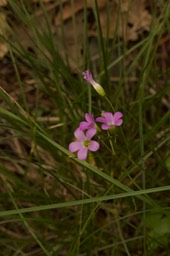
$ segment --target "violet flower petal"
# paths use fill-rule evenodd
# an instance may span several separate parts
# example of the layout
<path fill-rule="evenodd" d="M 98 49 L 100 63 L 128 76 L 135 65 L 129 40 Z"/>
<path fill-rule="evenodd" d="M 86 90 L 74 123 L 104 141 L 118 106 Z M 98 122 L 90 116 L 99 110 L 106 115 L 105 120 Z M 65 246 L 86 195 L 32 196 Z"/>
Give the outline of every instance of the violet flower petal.
<path fill-rule="evenodd" d="M 90 84 L 93 80 L 93 77 L 91 72 L 89 71 L 91 70 L 86 70 L 86 71 L 82 73 L 85 80 L 87 80 Z"/>
<path fill-rule="evenodd" d="M 86 137 L 88 140 L 92 140 L 90 139 L 96 134 L 97 130 L 94 128 L 90 128 L 92 129 L 87 130 L 86 135 Z"/>
<path fill-rule="evenodd" d="M 115 118 L 119 119 L 123 117 L 123 114 L 120 112 L 116 112 L 114 115 Z"/>
<path fill-rule="evenodd" d="M 105 119 L 106 119 L 106 123 L 111 122 L 113 122 L 113 114 L 110 112 L 106 112 L 103 114 Z"/>
<path fill-rule="evenodd" d="M 93 151 L 94 152 L 98 150 L 100 146 L 101 145 L 97 142 L 93 140 L 91 140 L 90 143 L 89 147 L 88 147 L 90 151 Z"/>
<path fill-rule="evenodd" d="M 115 126 L 121 126 L 123 122 L 123 120 L 121 119 L 115 121 Z"/>
<path fill-rule="evenodd" d="M 83 131 L 87 129 L 88 129 L 89 125 L 87 122 L 83 121 L 81 122 L 80 123 L 79 128 Z"/>
<path fill-rule="evenodd" d="M 102 117 L 99 117 L 97 118 L 96 119 L 97 122 L 105 123 L 106 121 L 106 119 Z"/>
<path fill-rule="evenodd" d="M 74 135 L 78 140 L 82 141 L 86 140 L 86 136 L 85 136 L 83 131 L 79 128 L 77 128 L 74 133 Z"/>
<path fill-rule="evenodd" d="M 85 160 L 87 158 L 88 148 L 84 147 L 81 147 L 79 151 L 78 152 L 77 156 L 79 160 Z"/>
<path fill-rule="evenodd" d="M 80 142 L 73 142 L 69 144 L 69 148 L 68 146 L 70 152 L 75 152 L 79 150 L 82 146 Z"/>
<path fill-rule="evenodd" d="M 94 128 L 95 127 L 95 123 L 94 116 L 89 114 L 90 113 L 86 113 L 85 116 L 86 121 L 84 121 L 80 122 L 79 128 L 83 131 L 87 129 Z"/>
<path fill-rule="evenodd" d="M 107 130 L 111 127 L 109 125 L 105 124 L 103 124 L 102 127 L 103 130 Z"/>
<path fill-rule="evenodd" d="M 89 123 L 93 123 L 94 122 L 94 118 L 93 115 L 88 114 L 90 113 L 86 113 L 85 116 L 86 121 Z"/>
<path fill-rule="evenodd" d="M 113 117 L 115 126 L 120 126 L 123 122 L 123 120 L 121 119 L 123 116 L 124 115 L 120 112 L 116 112 Z"/>

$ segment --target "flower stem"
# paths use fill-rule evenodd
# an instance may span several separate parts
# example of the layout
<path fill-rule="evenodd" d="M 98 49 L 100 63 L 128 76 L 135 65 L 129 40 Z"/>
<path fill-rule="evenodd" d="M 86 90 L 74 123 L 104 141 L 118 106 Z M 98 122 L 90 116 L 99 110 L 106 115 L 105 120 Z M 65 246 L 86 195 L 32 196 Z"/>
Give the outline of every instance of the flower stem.
<path fill-rule="evenodd" d="M 109 136 L 109 141 L 111 149 L 113 156 L 115 156 L 115 151 L 113 145 L 113 143 L 110 137 L 112 136 L 110 134 L 107 130 L 108 138 Z"/>
<path fill-rule="evenodd" d="M 111 102 L 107 96 L 105 96 L 105 98 L 111 108 L 114 113 L 115 111 L 115 110 Z"/>
<path fill-rule="evenodd" d="M 92 112 L 92 100 L 91 97 L 92 99 L 91 92 L 91 88 L 92 87 L 88 86 L 88 113 L 91 114 Z"/>

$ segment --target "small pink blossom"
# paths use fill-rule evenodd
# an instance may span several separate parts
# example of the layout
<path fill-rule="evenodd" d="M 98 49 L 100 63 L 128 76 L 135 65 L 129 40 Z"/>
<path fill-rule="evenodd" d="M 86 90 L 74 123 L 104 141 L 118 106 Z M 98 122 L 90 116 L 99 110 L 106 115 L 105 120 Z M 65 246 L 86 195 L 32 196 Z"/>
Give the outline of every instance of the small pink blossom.
<path fill-rule="evenodd" d="M 85 131 L 83 130 L 94 129 L 96 130 L 95 125 L 95 121 L 94 116 L 89 114 L 90 113 L 86 113 L 85 116 L 86 121 L 84 121 L 80 122 L 79 128 L 81 129 L 79 130 Z"/>
<path fill-rule="evenodd" d="M 105 130 L 109 130 L 107 129 L 114 128 L 116 126 L 121 126 L 123 122 L 122 118 L 123 116 L 124 115 L 120 112 L 115 112 L 117 113 L 113 114 L 110 112 L 104 112 L 103 117 L 99 117 L 95 119 L 97 120 L 95 121 L 103 123 L 102 125 L 102 129 Z"/>
<path fill-rule="evenodd" d="M 80 130 L 80 128 L 79 128 L 75 130 L 74 135 L 76 138 L 78 140 L 69 144 L 69 151 L 72 152 L 72 153 L 77 151 L 77 156 L 79 160 L 85 160 L 87 157 L 88 150 L 95 152 L 96 151 L 99 149 L 100 145 L 99 143 L 93 140 L 90 139 L 96 134 L 96 130 L 94 129 L 87 130 L 86 134 L 85 135 L 84 131 Z"/>
<path fill-rule="evenodd" d="M 94 80 L 91 72 L 89 71 L 91 70 L 86 70 L 86 71 L 82 73 L 85 80 L 87 80 L 94 88 L 101 96 L 105 96 L 105 92 L 102 86 L 96 82 Z"/>

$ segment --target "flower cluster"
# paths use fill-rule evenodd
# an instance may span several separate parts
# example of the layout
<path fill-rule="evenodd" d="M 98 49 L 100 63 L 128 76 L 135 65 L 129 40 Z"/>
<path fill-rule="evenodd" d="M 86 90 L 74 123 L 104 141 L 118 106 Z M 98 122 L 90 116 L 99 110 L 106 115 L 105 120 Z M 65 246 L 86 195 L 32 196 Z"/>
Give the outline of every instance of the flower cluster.
<path fill-rule="evenodd" d="M 116 127 L 114 126 L 121 126 L 123 122 L 122 118 L 123 116 L 124 115 L 120 112 L 115 112 L 117 113 L 113 114 L 110 112 L 104 112 L 102 117 L 98 117 L 95 119 L 93 115 L 91 115 L 88 113 L 85 114 L 85 121 L 80 122 L 79 127 L 75 130 L 74 135 L 76 139 L 76 141 L 69 144 L 69 151 L 73 153 L 73 152 L 77 152 L 77 156 L 79 160 L 86 160 L 88 151 L 92 151 L 94 152 L 98 150 L 100 146 L 100 144 L 96 141 L 91 139 L 97 132 L 97 126 L 95 122 L 95 121 L 98 122 L 102 123 L 101 129 L 106 130 Z"/>
<path fill-rule="evenodd" d="M 109 112 L 103 112 L 102 116 L 95 119 L 94 116 L 88 113 L 85 114 L 85 121 L 80 122 L 79 127 L 75 130 L 74 135 L 76 139 L 77 140 L 69 144 L 69 151 L 73 153 L 77 151 L 77 156 L 79 160 L 85 160 L 87 157 L 88 151 L 92 151 L 94 152 L 98 150 L 100 146 L 100 145 L 97 141 L 93 140 L 92 141 L 93 136 L 97 133 L 97 127 L 96 122 L 102 123 L 101 128 L 103 129 L 101 130 L 106 130 L 114 128 L 116 126 L 121 126 L 123 122 L 122 118 L 123 114 L 120 112 L 113 113 Z M 83 72 L 83 75 L 84 79 L 88 81 L 101 96 L 105 96 L 105 92 L 102 86 L 95 82 L 91 73 L 90 70 L 86 70 L 88 71 Z"/>

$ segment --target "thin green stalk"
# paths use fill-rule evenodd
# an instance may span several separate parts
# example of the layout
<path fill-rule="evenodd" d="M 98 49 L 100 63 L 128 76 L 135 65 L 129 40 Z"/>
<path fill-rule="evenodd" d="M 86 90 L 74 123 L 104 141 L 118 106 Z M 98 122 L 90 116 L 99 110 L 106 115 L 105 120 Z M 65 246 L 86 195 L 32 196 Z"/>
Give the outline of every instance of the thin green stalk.
<path fill-rule="evenodd" d="M 15 71 L 16 76 L 18 81 L 18 83 L 20 87 L 21 94 L 24 106 L 27 112 L 29 112 L 28 109 L 28 103 L 27 105 L 25 94 L 23 89 L 23 85 L 20 77 L 20 73 L 19 73 L 15 58 L 13 54 L 12 48 L 11 47 L 9 43 L 8 48 L 9 46 L 9 50 L 11 57 L 12 61 Z"/>
<path fill-rule="evenodd" d="M 76 24 L 77 24 L 76 19 L 75 12 L 73 11 L 72 16 L 71 14 L 72 20 L 73 29 L 74 41 L 75 45 L 78 45 L 77 33 L 77 29 Z M 74 7 L 75 3 L 74 0 L 71 0 L 71 6 L 72 10 L 74 10 Z M 78 51 L 76 51 L 76 56 L 77 54 L 76 58 L 78 61 L 79 56 L 78 58 Z"/>
<path fill-rule="evenodd" d="M 63 4 L 62 0 L 60 0 L 59 7 L 60 11 L 59 9 L 60 14 L 60 18 L 62 22 L 61 23 L 61 27 L 60 25 L 61 29 L 62 40 L 65 57 L 65 60 L 67 64 L 68 68 L 70 66 L 69 59 L 68 50 L 66 41 L 65 37 L 66 39 L 64 25 L 63 19 L 64 21 L 63 14 Z"/>
<path fill-rule="evenodd" d="M 68 202 L 63 202 L 54 204 L 35 206 L 36 207 L 18 208 L 20 209 L 1 211 L 0 213 L 0 217 L 10 216 L 15 215 L 21 213 L 27 213 L 41 211 L 49 210 L 53 209 L 57 209 L 67 207 L 83 205 L 92 203 L 96 203 L 104 201 L 120 199 L 136 196 L 137 197 L 141 195 L 147 195 L 151 193 L 160 193 L 164 191 L 170 191 L 170 186 L 162 186 L 164 187 L 160 187 L 142 190 L 129 192 L 121 193 L 119 194 L 106 196 L 98 197 L 87 199 Z M 156 204 L 155 206 L 157 210 L 161 210 L 161 207 L 158 207 Z"/>
<path fill-rule="evenodd" d="M 145 189 L 146 187 L 146 181 L 145 168 L 144 151 L 144 141 L 143 124 L 143 97 L 144 91 L 143 86 L 140 91 L 139 109 L 139 129 L 140 145 L 140 149 L 141 163 L 140 163 L 142 171 L 142 189 Z M 144 255 L 146 255 L 146 230 L 145 225 L 146 221 L 146 205 L 144 201 L 143 203 L 143 230 L 144 248 Z"/>
<path fill-rule="evenodd" d="M 91 86 L 88 86 L 88 113 L 91 114 L 92 114 L 92 99 Z"/>
<path fill-rule="evenodd" d="M 115 208 L 116 216 L 116 222 L 117 226 L 120 239 L 124 247 L 125 251 L 127 255 L 127 256 L 131 256 L 129 250 L 127 246 L 126 241 L 123 236 L 122 230 L 120 224 L 119 218 L 120 218 L 118 213 L 116 209 Z"/>
<path fill-rule="evenodd" d="M 84 7 L 83 18 L 84 22 L 83 31 L 84 31 L 83 36 L 83 67 L 85 71 L 86 67 L 89 67 L 90 65 L 89 47 L 88 34 L 88 29 L 87 14 L 88 16 L 87 9 L 87 0 L 84 0 Z"/>
<path fill-rule="evenodd" d="M 108 76 L 107 63 L 105 50 L 103 36 L 102 37 L 102 32 L 100 18 L 100 13 L 99 15 L 100 11 L 99 13 L 98 3 L 97 0 L 95 0 L 95 8 L 94 12 L 95 14 L 96 20 L 98 31 L 100 45 L 101 49 L 102 57 L 103 65 L 105 76 L 105 81 L 108 85 L 109 83 Z"/>
<path fill-rule="evenodd" d="M 105 98 L 107 102 L 111 108 L 112 111 L 115 112 L 115 110 L 112 103 L 111 102 L 107 96 L 105 96 Z"/>

